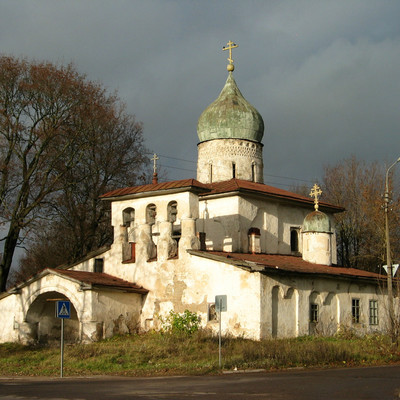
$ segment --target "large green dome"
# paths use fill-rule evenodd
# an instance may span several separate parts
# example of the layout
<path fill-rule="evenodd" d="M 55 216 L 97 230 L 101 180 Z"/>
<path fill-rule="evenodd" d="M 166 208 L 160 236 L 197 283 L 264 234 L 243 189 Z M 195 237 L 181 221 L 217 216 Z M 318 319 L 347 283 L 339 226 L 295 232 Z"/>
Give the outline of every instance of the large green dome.
<path fill-rule="evenodd" d="M 227 80 L 218 98 L 205 109 L 198 120 L 197 131 L 200 142 L 216 139 L 227 139 L 231 138 L 240 139 L 244 139 L 260 143 L 264 133 L 264 123 L 262 118 L 258 111 L 245 99 L 238 88 L 231 72 L 230 71 Z"/>

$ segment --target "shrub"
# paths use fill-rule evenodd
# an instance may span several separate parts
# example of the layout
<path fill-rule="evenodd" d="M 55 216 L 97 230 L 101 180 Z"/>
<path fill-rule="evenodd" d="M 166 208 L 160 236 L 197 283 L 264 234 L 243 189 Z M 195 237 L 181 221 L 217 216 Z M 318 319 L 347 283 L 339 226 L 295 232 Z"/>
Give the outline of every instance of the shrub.
<path fill-rule="evenodd" d="M 163 327 L 163 331 L 171 333 L 181 333 L 185 334 L 190 335 L 199 330 L 200 324 L 200 318 L 196 313 L 186 310 L 182 313 L 177 313 L 171 310 L 166 318 L 162 319 Z"/>

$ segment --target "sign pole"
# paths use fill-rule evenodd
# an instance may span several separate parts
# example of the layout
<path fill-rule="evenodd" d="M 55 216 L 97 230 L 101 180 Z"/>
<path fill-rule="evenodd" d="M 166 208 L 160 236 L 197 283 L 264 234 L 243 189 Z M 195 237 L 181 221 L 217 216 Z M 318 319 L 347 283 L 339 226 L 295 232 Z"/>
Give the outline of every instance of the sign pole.
<path fill-rule="evenodd" d="M 219 367 L 221 370 L 222 366 L 222 359 L 221 355 L 222 339 L 221 340 L 222 332 L 221 334 L 222 329 L 221 325 L 223 324 L 221 323 L 222 317 L 222 312 L 226 312 L 227 310 L 227 296 L 225 295 L 218 295 L 216 296 L 215 297 L 215 306 L 217 313 L 218 311 L 219 319 Z"/>
<path fill-rule="evenodd" d="M 61 318 L 61 362 L 60 377 L 63 378 L 63 368 L 64 350 L 64 318 Z"/>
<path fill-rule="evenodd" d="M 60 301 L 56 301 L 56 317 L 61 319 L 61 357 L 60 376 L 62 379 L 63 375 L 63 370 L 64 348 L 64 319 L 69 318 L 67 319 L 71 318 L 71 305 L 70 301 L 64 300 Z"/>
<path fill-rule="evenodd" d="M 221 318 L 222 314 L 221 310 L 222 300 L 223 299 L 219 298 L 219 333 L 219 366 L 220 370 L 222 366 L 221 353 Z"/>

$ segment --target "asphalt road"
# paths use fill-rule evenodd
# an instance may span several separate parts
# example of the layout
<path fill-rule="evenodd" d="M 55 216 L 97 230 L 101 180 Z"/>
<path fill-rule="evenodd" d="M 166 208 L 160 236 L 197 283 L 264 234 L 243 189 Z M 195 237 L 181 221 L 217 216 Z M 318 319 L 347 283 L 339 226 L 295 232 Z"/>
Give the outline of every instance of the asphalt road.
<path fill-rule="evenodd" d="M 400 365 L 394 366 L 321 370 L 295 370 L 283 372 L 234 373 L 215 376 L 134 378 L 115 377 L 70 378 L 0 378 L 0 400 L 40 399 L 57 400 L 65 399 L 84 400 L 157 399 L 182 399 L 257 400 L 262 399 L 275 400 L 279 399 L 292 400 L 315 399 L 319 400 L 378 399 L 400 399 Z"/>

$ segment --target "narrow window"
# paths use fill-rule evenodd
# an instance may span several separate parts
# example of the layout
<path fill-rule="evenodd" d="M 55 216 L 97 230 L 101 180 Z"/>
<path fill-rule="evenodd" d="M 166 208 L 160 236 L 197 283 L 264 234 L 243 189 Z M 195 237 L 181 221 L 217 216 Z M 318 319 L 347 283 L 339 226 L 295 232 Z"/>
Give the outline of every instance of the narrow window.
<path fill-rule="evenodd" d="M 251 169 L 251 179 L 254 183 L 255 181 L 255 164 L 256 163 L 252 162 Z"/>
<path fill-rule="evenodd" d="M 317 323 L 319 318 L 319 305 L 314 303 L 311 303 L 310 306 L 310 322 L 315 323 Z"/>
<path fill-rule="evenodd" d="M 135 215 L 135 210 L 132 208 L 128 208 L 123 210 L 123 226 L 128 227 L 132 226 L 134 225 Z"/>
<path fill-rule="evenodd" d="M 360 321 L 360 299 L 352 299 L 352 322 L 355 323 L 359 323 Z"/>
<path fill-rule="evenodd" d="M 177 219 L 177 212 L 178 214 L 177 206 L 177 202 L 175 201 L 168 203 L 168 222 L 175 223 Z"/>
<path fill-rule="evenodd" d="M 232 163 L 232 177 L 235 178 L 236 178 L 236 164 L 234 163 Z"/>
<path fill-rule="evenodd" d="M 152 225 L 156 224 L 155 223 L 156 213 L 156 206 L 153 204 L 149 204 L 146 209 L 146 223 Z"/>
<path fill-rule="evenodd" d="M 212 321 L 216 321 L 217 319 L 217 314 L 216 310 L 215 303 L 209 303 L 208 306 L 208 313 L 207 318 L 208 322 Z"/>
<path fill-rule="evenodd" d="M 212 164 L 210 161 L 209 168 L 209 180 L 211 184 L 213 180 L 213 169 Z"/>
<path fill-rule="evenodd" d="M 94 272 L 97 273 L 103 273 L 104 265 L 104 259 L 100 258 L 96 258 L 94 261 Z"/>
<path fill-rule="evenodd" d="M 291 251 L 294 252 L 298 252 L 299 250 L 299 239 L 298 241 L 299 233 L 299 229 L 297 228 L 291 228 L 290 235 L 290 243 Z"/>
<path fill-rule="evenodd" d="M 369 324 L 372 325 L 378 325 L 378 301 L 376 300 L 370 300 L 369 303 Z"/>

